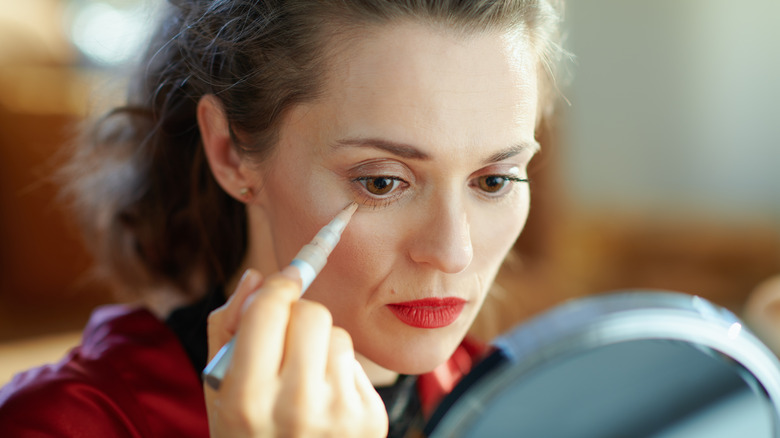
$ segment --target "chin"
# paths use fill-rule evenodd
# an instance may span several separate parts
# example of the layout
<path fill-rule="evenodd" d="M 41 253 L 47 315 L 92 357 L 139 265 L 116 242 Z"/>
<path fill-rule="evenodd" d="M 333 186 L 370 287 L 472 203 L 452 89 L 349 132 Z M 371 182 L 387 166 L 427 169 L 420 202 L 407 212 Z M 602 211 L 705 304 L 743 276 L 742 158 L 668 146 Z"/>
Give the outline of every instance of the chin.
<path fill-rule="evenodd" d="M 383 368 L 402 374 L 413 375 L 428 373 L 449 359 L 462 340 L 462 336 L 455 339 L 444 340 L 434 335 L 431 339 L 422 339 L 418 338 L 412 341 L 402 342 L 400 347 L 390 346 L 375 346 L 374 351 L 360 351 L 364 356 Z"/>

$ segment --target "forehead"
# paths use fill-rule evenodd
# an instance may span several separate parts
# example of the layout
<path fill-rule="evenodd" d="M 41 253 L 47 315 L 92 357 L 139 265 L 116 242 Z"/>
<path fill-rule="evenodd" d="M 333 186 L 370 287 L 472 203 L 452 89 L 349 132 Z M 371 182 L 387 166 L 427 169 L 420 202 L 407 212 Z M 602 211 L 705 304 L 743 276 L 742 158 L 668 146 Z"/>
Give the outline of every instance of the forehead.
<path fill-rule="evenodd" d="M 348 46 L 337 52 L 333 58 L 326 87 L 326 95 L 341 102 L 345 108 L 356 107 L 363 115 L 370 116 L 372 112 L 367 110 L 381 106 L 391 106 L 398 110 L 399 115 L 411 113 L 420 118 L 419 123 L 436 123 L 449 116 L 464 116 L 492 125 L 491 120 L 498 116 L 498 122 L 506 129 L 506 117 L 518 119 L 510 122 L 521 123 L 527 118 L 535 119 L 537 89 L 535 65 L 536 61 L 526 41 L 496 32 L 475 33 L 464 35 L 423 24 L 406 23 L 378 27 L 366 31 L 364 36 L 348 39 Z"/>
<path fill-rule="evenodd" d="M 376 26 L 350 32 L 331 41 L 323 93 L 314 105 L 308 109 L 319 113 L 325 128 L 335 136 L 380 138 L 432 148 L 447 146 L 450 151 L 456 146 L 470 151 L 474 145 L 489 143 L 502 147 L 525 140 L 533 140 L 537 108 L 536 58 L 526 41 L 500 32 L 457 33 L 425 24 L 404 23 Z"/>
<path fill-rule="evenodd" d="M 462 74 L 461 79 L 483 78 L 498 72 L 535 73 L 536 59 L 526 38 L 519 32 L 512 30 L 463 31 L 440 25 L 411 21 L 400 22 L 356 28 L 332 39 L 326 51 L 331 59 L 330 71 L 333 79 L 353 82 L 357 85 L 365 74 L 377 75 L 387 71 L 393 71 L 398 82 L 408 83 L 416 78 L 422 85 L 431 86 L 439 83 L 438 78 L 443 73 L 450 73 L 453 68 Z"/>

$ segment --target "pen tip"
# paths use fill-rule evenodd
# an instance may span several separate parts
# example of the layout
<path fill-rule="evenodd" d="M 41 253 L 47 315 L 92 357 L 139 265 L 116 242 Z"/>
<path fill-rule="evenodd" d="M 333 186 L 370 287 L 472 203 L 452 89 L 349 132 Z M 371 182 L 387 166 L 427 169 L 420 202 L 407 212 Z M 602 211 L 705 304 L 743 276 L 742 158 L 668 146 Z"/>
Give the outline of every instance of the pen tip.
<path fill-rule="evenodd" d="M 358 206 L 357 202 L 353 202 L 348 205 L 348 206 L 344 208 L 344 212 L 345 211 L 349 212 L 350 215 L 354 213 L 357 210 Z"/>

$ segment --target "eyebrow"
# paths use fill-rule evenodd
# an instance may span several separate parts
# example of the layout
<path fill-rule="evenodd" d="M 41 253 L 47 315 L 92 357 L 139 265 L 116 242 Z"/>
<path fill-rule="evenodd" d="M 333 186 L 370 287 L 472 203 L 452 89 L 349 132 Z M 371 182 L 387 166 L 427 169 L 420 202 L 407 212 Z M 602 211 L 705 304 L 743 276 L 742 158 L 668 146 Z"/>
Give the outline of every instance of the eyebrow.
<path fill-rule="evenodd" d="M 348 138 L 339 140 L 333 145 L 334 148 L 343 147 L 367 147 L 381 150 L 406 159 L 430 160 L 431 156 L 412 145 L 373 138 Z M 483 163 L 487 164 L 499 162 L 515 156 L 526 151 L 537 152 L 541 149 L 539 143 L 534 140 L 530 142 L 522 142 L 511 146 L 495 153 L 486 159 Z"/>
<path fill-rule="evenodd" d="M 397 156 L 408 159 L 427 160 L 431 158 L 428 154 L 411 145 L 389 141 L 381 139 L 369 138 L 350 138 L 337 141 L 334 147 L 347 146 L 369 147 L 385 151 Z"/>
<path fill-rule="evenodd" d="M 485 164 L 496 163 L 518 155 L 526 151 L 529 151 L 534 154 L 540 151 L 541 147 L 537 141 L 534 140 L 530 142 L 524 142 L 512 145 L 508 148 L 491 155 L 488 159 L 484 161 Z"/>

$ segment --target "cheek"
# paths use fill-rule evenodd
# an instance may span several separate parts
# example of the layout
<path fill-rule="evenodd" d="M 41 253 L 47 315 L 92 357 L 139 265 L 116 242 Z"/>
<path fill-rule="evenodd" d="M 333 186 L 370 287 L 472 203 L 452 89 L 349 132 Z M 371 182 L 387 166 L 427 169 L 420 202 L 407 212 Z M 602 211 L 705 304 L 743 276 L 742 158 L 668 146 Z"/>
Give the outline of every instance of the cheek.
<path fill-rule="evenodd" d="M 358 211 L 343 234 L 338 245 L 329 258 L 327 265 L 307 293 L 307 298 L 320 302 L 330 310 L 335 324 L 346 329 L 351 333 L 356 344 L 362 343 L 362 333 L 370 333 L 375 312 L 381 305 L 385 291 L 386 281 L 398 267 L 399 243 L 400 231 L 393 227 L 377 226 L 377 219 L 381 218 L 372 212 L 364 212 Z"/>
<path fill-rule="evenodd" d="M 304 203 L 296 202 L 301 199 L 294 196 L 285 196 L 282 191 L 269 187 L 275 193 L 283 196 L 275 196 L 273 200 L 273 211 L 268 215 L 271 225 L 274 254 L 280 267 L 289 262 L 294 255 L 307 241 L 312 236 L 316 233 L 316 217 L 313 211 L 308 211 L 303 207 Z"/>
<path fill-rule="evenodd" d="M 314 235 L 338 213 L 348 202 L 334 190 L 326 188 L 323 184 L 318 181 L 317 176 L 310 173 L 304 176 L 289 177 L 285 175 L 297 175 L 280 169 L 276 171 L 266 180 L 264 189 L 268 194 L 268 200 L 265 208 L 272 233 L 274 255 L 280 267 L 289 262 L 302 246 L 310 242 Z"/>
<path fill-rule="evenodd" d="M 341 238 L 340 242 L 329 259 L 329 270 L 334 280 L 340 282 L 346 289 L 363 291 L 375 289 L 393 268 L 396 264 L 396 259 L 401 252 L 399 246 L 405 232 L 386 216 L 372 212 L 362 211 L 359 208 Z"/>
<path fill-rule="evenodd" d="M 526 186 L 521 192 L 514 204 L 506 208 L 481 210 L 472 222 L 472 244 L 474 245 L 475 259 L 493 266 L 500 265 L 519 236 L 525 224 L 529 210 L 529 194 Z"/>

